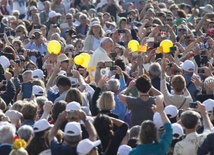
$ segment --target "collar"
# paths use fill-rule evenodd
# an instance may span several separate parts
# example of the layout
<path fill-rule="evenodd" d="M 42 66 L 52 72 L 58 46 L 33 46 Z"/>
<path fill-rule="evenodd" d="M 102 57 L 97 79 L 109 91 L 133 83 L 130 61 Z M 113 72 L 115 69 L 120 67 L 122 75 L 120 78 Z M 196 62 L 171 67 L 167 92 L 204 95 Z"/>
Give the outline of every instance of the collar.
<path fill-rule="evenodd" d="M 191 139 L 194 137 L 198 136 L 197 132 L 194 132 L 187 134 L 185 138 L 186 140 Z"/>

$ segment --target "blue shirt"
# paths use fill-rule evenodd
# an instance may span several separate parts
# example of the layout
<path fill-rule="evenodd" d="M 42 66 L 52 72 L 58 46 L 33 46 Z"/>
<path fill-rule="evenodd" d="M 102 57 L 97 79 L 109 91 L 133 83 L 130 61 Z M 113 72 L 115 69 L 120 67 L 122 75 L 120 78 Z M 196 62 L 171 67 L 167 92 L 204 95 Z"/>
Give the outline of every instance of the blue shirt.
<path fill-rule="evenodd" d="M 196 86 L 191 82 L 191 79 L 193 75 L 193 73 L 191 74 L 186 74 L 182 76 L 184 77 L 186 82 L 186 86 L 191 95 L 191 96 L 194 102 L 195 101 L 196 101 L 195 91 L 197 90 Z"/>
<path fill-rule="evenodd" d="M 114 99 L 116 104 L 115 105 L 114 109 L 111 111 L 119 116 L 119 119 L 124 120 L 126 112 L 126 106 L 119 100 L 118 95 L 119 94 L 114 94 Z M 126 88 L 126 84 L 124 78 L 120 78 L 119 80 L 120 84 L 120 91 L 122 91 Z"/>
<path fill-rule="evenodd" d="M 161 137 L 161 138 L 158 143 L 142 144 L 139 145 L 128 154 L 130 155 L 165 155 L 167 152 L 169 148 L 172 141 L 173 134 L 172 133 L 172 127 L 170 123 L 165 123 L 164 126 L 165 131 Z"/>

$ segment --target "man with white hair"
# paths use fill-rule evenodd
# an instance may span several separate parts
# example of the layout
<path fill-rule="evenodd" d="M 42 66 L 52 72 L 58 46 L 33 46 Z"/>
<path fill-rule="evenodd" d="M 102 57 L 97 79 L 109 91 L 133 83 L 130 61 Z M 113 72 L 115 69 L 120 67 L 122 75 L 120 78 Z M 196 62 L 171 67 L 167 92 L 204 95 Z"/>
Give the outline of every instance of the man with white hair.
<path fill-rule="evenodd" d="M 0 126 L 0 154 L 3 155 L 9 155 L 11 150 L 12 150 L 12 145 L 14 140 L 15 134 L 16 131 L 15 126 L 14 126 L 11 124 L 4 122 L 4 123 L 3 125 L 1 121 Z"/>
<path fill-rule="evenodd" d="M 89 29 L 89 27 L 87 23 L 87 16 L 85 14 L 81 14 L 79 17 L 80 25 L 76 27 L 76 34 L 80 34 L 85 36 L 87 33 Z"/>

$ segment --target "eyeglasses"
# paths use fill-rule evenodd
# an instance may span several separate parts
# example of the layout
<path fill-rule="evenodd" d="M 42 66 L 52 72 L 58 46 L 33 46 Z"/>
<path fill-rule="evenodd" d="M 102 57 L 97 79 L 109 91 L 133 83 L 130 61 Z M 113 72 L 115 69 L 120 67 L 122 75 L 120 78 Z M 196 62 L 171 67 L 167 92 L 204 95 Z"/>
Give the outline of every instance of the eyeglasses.
<path fill-rule="evenodd" d="M 166 21 L 173 21 L 173 19 L 166 19 Z"/>
<path fill-rule="evenodd" d="M 188 30 L 184 29 L 178 29 L 179 32 L 182 31 L 186 32 Z"/>

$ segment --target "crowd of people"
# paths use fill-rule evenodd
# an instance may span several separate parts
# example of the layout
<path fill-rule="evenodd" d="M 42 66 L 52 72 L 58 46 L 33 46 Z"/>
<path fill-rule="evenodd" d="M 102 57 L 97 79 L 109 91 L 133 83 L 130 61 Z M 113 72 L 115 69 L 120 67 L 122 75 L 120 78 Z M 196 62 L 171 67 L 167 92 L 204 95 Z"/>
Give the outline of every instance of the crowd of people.
<path fill-rule="evenodd" d="M 199 155 L 214 154 L 214 75 L 214 12 L 212 0 L 197 1 L 167 0 L 82 0 L 0 0 L 0 155 L 152 155 Z M 49 42 L 55 40 L 62 46 L 59 53 L 52 53 L 48 47 Z M 145 50 L 131 50 L 129 43 L 133 40 L 143 46 Z M 164 40 L 169 40 L 174 44 L 167 52 L 160 44 Z M 90 58 L 82 57 L 80 64 L 76 58 L 82 54 L 87 54 Z"/>

